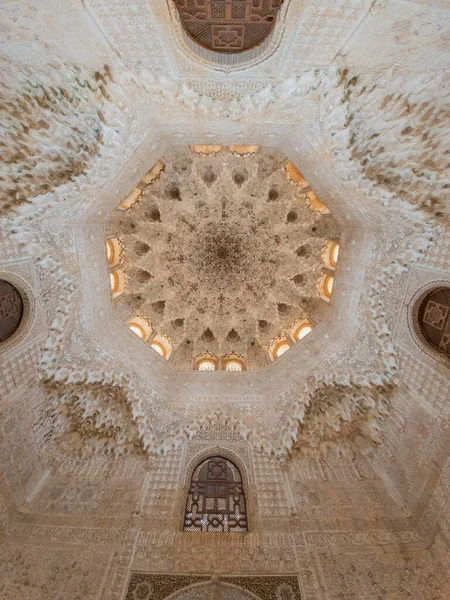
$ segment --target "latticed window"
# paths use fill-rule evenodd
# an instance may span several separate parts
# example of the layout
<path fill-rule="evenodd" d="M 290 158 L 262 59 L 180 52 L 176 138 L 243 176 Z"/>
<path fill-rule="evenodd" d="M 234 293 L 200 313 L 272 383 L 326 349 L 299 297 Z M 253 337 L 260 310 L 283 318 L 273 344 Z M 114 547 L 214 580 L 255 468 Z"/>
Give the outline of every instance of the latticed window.
<path fill-rule="evenodd" d="M 207 531 L 222 532 L 235 531 L 248 531 L 246 504 L 241 475 L 237 467 L 230 461 L 222 457 L 216 456 L 207 459 L 198 466 L 193 473 L 187 499 L 184 526 L 184 531 Z"/>
<path fill-rule="evenodd" d="M 210 50 L 221 53 L 237 53 L 246 51 L 259 45 L 268 37 L 273 30 L 277 14 L 284 0 L 174 0 L 180 15 L 180 20 L 187 34 L 197 43 Z"/>
<path fill-rule="evenodd" d="M 428 343 L 441 353 L 450 358 L 450 288 L 443 287 L 435 290 L 428 295 L 420 305 L 418 318 L 420 327 L 423 334 Z"/>

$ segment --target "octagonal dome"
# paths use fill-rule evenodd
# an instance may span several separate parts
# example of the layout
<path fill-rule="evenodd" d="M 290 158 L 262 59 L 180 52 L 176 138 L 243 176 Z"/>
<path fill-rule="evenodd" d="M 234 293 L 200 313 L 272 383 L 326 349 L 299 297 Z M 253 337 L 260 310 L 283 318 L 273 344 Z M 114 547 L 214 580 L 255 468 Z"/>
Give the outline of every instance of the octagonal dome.
<path fill-rule="evenodd" d="M 225 148 L 213 153 L 199 152 L 187 148 L 167 150 L 162 159 L 121 202 L 106 223 L 107 242 L 114 307 L 118 318 L 135 333 L 182 370 L 198 367 L 208 358 L 208 367 L 232 370 L 257 370 L 263 368 L 307 333 L 327 319 L 336 264 L 326 259 L 331 243 L 335 253 L 339 249 L 340 227 L 293 165 L 280 152 L 254 151 L 243 155 Z"/>

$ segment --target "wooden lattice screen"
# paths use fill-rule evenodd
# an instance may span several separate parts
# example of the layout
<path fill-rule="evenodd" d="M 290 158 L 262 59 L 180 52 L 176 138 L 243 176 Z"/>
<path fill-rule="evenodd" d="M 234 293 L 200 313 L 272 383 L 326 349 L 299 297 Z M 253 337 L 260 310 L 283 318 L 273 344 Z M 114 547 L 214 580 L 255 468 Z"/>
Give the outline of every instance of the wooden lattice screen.
<path fill-rule="evenodd" d="M 5 280 L 0 280 L 0 342 L 4 341 L 10 337 L 15 332 L 19 325 L 23 314 L 23 304 L 21 296 L 17 289 Z"/>
<path fill-rule="evenodd" d="M 187 499 L 184 526 L 184 531 L 212 531 L 216 532 L 241 531 L 248 531 L 246 504 L 241 474 L 236 466 L 230 461 L 222 457 L 216 456 L 207 459 L 198 466 L 193 473 Z"/>
<path fill-rule="evenodd" d="M 278 12 L 284 0 L 174 0 L 179 11 L 181 21 L 186 32 L 195 42 L 212 51 L 222 53 L 237 53 L 245 51 L 260 45 L 272 32 Z"/>
<path fill-rule="evenodd" d="M 450 288 L 444 287 L 435 290 L 426 297 L 420 306 L 418 318 L 420 327 L 423 334 L 428 343 L 441 353 L 450 358 Z"/>

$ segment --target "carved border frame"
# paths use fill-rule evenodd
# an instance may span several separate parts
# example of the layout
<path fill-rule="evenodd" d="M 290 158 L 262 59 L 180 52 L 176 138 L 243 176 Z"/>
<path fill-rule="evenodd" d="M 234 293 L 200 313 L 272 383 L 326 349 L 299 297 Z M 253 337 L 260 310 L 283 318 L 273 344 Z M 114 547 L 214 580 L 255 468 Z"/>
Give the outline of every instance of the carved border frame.
<path fill-rule="evenodd" d="M 418 321 L 418 308 L 425 297 L 435 288 L 445 286 L 450 286 L 450 271 L 446 271 L 418 265 L 413 265 L 405 291 L 401 310 L 397 327 L 394 333 L 394 340 L 402 346 L 419 360 L 427 363 L 446 377 L 450 377 L 450 361 L 427 343 L 420 329 Z"/>
<path fill-rule="evenodd" d="M 32 261 L 28 259 L 20 259 L 18 260 L 0 264 L 0 277 L 11 283 L 18 290 L 21 295 L 23 303 L 23 314 L 22 319 L 17 329 L 10 338 L 1 344 L 0 349 L 0 355 L 4 358 L 9 358 L 14 354 L 18 353 L 36 339 L 31 337 L 31 332 L 37 336 L 45 333 L 38 330 L 43 329 L 44 321 L 41 308 L 36 299 L 37 281 Z"/>
<path fill-rule="evenodd" d="M 167 0 L 167 6 L 172 27 L 171 31 L 172 35 L 170 41 L 166 39 L 168 49 L 173 39 L 182 55 L 204 67 L 227 74 L 233 72 L 250 69 L 272 57 L 277 51 L 283 54 L 282 47 L 288 36 L 285 31 L 289 31 L 285 24 L 289 11 L 291 0 L 284 0 L 277 16 L 275 25 L 270 35 L 257 47 L 238 54 L 228 55 L 214 52 L 202 47 L 194 42 L 183 29 L 178 11 L 173 2 Z"/>

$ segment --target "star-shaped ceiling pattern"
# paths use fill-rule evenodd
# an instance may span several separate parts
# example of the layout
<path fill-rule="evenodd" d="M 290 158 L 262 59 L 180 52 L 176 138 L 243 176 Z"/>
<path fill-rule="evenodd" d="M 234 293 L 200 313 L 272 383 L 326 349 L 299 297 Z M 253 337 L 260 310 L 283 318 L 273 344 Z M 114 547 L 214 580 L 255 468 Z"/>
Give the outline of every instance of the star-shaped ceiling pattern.
<path fill-rule="evenodd" d="M 236 355 L 244 358 L 248 369 L 262 369 L 269 361 L 269 349 L 274 341 L 288 334 L 296 324 L 306 319 L 315 327 L 326 319 L 329 305 L 319 297 L 318 285 L 327 270 L 322 256 L 329 241 L 339 241 L 340 229 L 331 214 L 322 215 L 309 205 L 306 189 L 289 180 L 285 168 L 288 159 L 278 153 L 259 152 L 241 157 L 225 149 L 214 155 L 202 156 L 188 149 L 165 152 L 164 169 L 157 178 L 146 185 L 135 203 L 124 212 L 123 205 L 113 212 L 106 226 L 108 237 L 118 240 L 122 250 L 119 268 L 125 275 L 124 291 L 114 302 L 118 317 L 127 324 L 135 317 L 147 320 L 154 331 L 167 337 L 174 350 L 170 360 L 179 368 L 190 369 L 199 355 L 225 356 Z"/>

